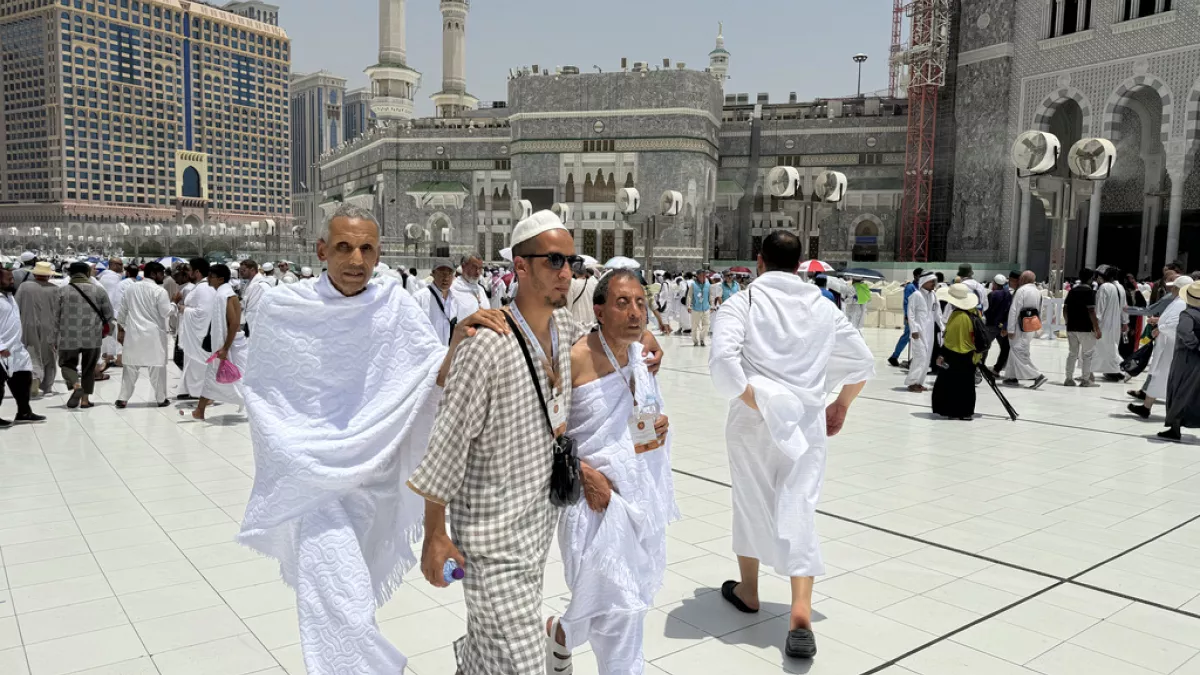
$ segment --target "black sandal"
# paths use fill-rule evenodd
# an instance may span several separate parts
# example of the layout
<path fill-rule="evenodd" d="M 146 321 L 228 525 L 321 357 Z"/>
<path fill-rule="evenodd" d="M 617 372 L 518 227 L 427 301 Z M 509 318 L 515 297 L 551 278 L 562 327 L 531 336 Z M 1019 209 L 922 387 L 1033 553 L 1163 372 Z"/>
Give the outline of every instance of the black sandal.
<path fill-rule="evenodd" d="M 815 642 L 815 636 L 811 630 L 800 628 L 789 631 L 785 645 L 785 653 L 789 658 L 806 659 L 811 659 L 817 652 L 817 648 Z"/>
<path fill-rule="evenodd" d="M 736 608 L 740 612 L 751 614 L 757 613 L 760 610 L 751 608 L 735 595 L 734 590 L 739 583 L 734 580 L 728 580 L 721 586 L 721 593 L 722 597 Z"/>

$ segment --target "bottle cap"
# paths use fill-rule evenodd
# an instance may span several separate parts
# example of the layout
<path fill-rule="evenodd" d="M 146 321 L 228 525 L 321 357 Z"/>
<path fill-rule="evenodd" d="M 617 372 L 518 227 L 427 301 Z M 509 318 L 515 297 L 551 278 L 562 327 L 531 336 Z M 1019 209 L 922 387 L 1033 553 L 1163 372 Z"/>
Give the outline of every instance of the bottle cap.
<path fill-rule="evenodd" d="M 457 580 L 462 580 L 465 576 L 465 571 L 460 567 L 455 567 L 451 573 L 452 577 Z"/>

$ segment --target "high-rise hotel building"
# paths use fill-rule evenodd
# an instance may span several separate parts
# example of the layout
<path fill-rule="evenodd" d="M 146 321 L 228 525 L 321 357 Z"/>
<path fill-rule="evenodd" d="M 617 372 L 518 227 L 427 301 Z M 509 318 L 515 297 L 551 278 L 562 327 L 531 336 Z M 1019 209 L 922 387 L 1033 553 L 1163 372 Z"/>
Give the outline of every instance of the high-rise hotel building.
<path fill-rule="evenodd" d="M 0 125 L 0 226 L 61 228 L 62 234 L 91 232 L 93 223 L 236 224 L 272 219 L 279 225 L 288 220 L 290 204 L 289 81 L 291 44 L 282 28 L 203 3 L 174 0 L 0 0 L 0 80 L 3 96 Z"/>

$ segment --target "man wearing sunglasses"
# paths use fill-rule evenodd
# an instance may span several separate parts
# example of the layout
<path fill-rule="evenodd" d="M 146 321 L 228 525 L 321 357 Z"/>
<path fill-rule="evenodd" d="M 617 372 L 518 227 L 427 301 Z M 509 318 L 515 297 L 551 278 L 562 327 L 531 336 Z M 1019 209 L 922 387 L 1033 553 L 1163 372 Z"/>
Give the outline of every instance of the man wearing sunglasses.
<path fill-rule="evenodd" d="M 506 333 L 483 331 L 461 346 L 452 365 L 427 454 L 407 484 L 426 499 L 425 534 L 421 571 L 434 587 L 447 587 L 443 567 L 449 559 L 465 569 L 464 592 L 469 615 L 467 635 L 456 643 L 458 670 L 462 675 L 523 675 L 545 670 L 544 631 L 541 614 L 544 569 L 560 510 L 551 500 L 551 479 L 556 445 L 561 445 L 572 395 L 571 347 L 584 334 L 567 307 L 573 273 L 584 268 L 569 232 L 552 212 L 540 211 L 513 228 L 511 256 L 520 291 L 508 309 L 511 330 Z M 446 529 L 447 510 L 453 526 L 453 541 Z"/>

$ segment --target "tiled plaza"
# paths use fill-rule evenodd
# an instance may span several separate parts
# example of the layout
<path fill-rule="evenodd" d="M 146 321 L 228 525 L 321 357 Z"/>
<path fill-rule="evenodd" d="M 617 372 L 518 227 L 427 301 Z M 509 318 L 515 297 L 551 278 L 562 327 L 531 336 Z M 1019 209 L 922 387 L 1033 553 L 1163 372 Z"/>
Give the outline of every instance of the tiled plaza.
<path fill-rule="evenodd" d="M 819 653 L 813 662 L 787 661 L 781 652 L 789 600 L 787 581 L 764 572 L 761 613 L 740 615 L 715 590 L 737 570 L 730 548 L 730 489 L 723 435 L 725 404 L 716 398 L 707 372 L 707 348 L 692 348 L 689 339 L 669 338 L 662 380 L 673 428 L 677 497 L 685 519 L 669 528 L 670 570 L 646 626 L 647 673 L 677 675 L 807 673 L 912 675 L 1076 675 L 1200 674 L 1200 444 L 1168 444 L 1149 438 L 1161 428 L 1161 411 L 1148 423 L 1124 413 L 1126 385 L 1074 390 L 1061 387 L 1065 341 L 1036 343 L 1033 359 L 1052 379 L 1041 391 L 1005 389 L 1022 418 L 1012 423 L 987 387 L 979 388 L 980 417 L 970 423 L 932 420 L 926 396 L 902 391 L 903 374 L 883 363 L 899 332 L 867 329 L 880 369 L 831 445 L 819 527 L 829 574 L 817 582 L 815 614 Z M 293 594 L 278 580 L 277 566 L 232 542 L 251 485 L 253 461 L 246 423 L 229 405 L 214 408 L 209 423 L 183 422 L 175 408 L 153 408 L 145 381 L 128 410 L 114 409 L 120 374 L 99 386 L 96 409 L 68 412 L 62 394 L 34 403 L 48 423 L 0 431 L 0 675 L 303 674 Z M 453 675 L 452 643 L 466 628 L 461 589 L 435 590 L 415 574 L 378 615 L 384 633 L 410 657 L 410 673 Z M 546 614 L 559 613 L 568 599 L 556 549 L 545 575 Z M 594 660 L 585 652 L 576 655 L 575 673 L 595 673 Z M 6 398 L 0 416 L 11 419 L 15 408 Z"/>

